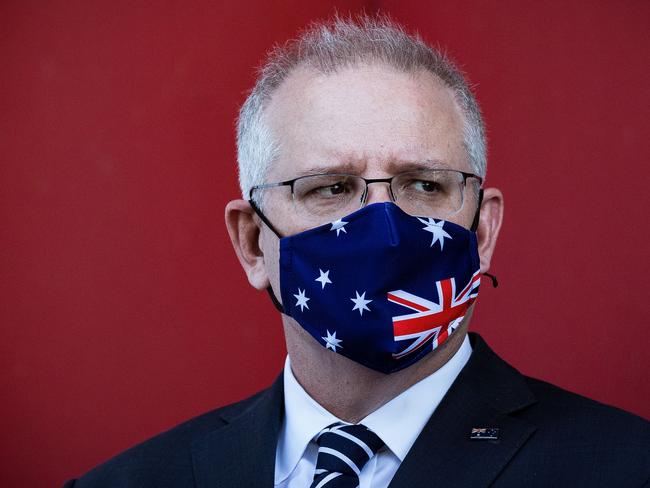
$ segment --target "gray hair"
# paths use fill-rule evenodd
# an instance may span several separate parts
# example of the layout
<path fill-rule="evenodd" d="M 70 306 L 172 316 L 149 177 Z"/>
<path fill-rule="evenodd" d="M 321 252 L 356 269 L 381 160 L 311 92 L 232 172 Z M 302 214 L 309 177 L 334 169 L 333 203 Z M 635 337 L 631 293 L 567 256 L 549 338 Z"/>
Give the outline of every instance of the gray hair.
<path fill-rule="evenodd" d="M 486 140 L 484 126 L 479 106 L 463 74 L 444 53 L 425 44 L 419 36 L 406 33 L 403 28 L 385 16 L 363 16 L 354 19 L 335 18 L 330 22 L 313 24 L 297 38 L 273 49 L 261 69 L 256 84 L 240 110 L 237 128 L 237 144 L 240 188 L 246 199 L 252 186 L 263 183 L 271 163 L 277 158 L 279 148 L 265 120 L 264 111 L 273 93 L 292 71 L 299 67 L 307 67 L 324 74 L 331 74 L 342 68 L 366 62 L 381 62 L 405 72 L 424 70 L 431 72 L 452 90 L 463 117 L 463 142 L 473 171 L 484 178 L 486 171 Z"/>

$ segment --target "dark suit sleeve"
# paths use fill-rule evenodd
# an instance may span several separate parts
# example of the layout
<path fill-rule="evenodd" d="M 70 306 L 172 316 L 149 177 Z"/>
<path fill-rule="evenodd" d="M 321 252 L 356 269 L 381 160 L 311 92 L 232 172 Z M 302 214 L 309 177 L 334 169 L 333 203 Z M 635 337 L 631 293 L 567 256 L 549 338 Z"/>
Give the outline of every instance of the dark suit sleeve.
<path fill-rule="evenodd" d="M 62 488 L 74 488 L 76 483 L 76 480 L 69 480 L 64 484 Z"/>

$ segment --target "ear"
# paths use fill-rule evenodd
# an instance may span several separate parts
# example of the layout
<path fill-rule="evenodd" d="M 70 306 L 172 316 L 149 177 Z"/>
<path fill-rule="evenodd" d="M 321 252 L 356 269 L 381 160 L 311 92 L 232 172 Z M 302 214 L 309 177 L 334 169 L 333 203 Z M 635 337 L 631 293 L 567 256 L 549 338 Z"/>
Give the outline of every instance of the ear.
<path fill-rule="evenodd" d="M 260 221 L 248 201 L 239 199 L 228 202 L 225 209 L 225 223 L 235 252 L 252 286 L 260 290 L 266 289 L 269 285 L 269 279 L 264 261 L 264 255 L 259 243 L 260 231 Z"/>
<path fill-rule="evenodd" d="M 489 270 L 492 256 L 496 245 L 497 239 L 503 218 L 503 196 L 500 190 L 493 188 L 485 188 L 481 208 L 479 222 L 477 230 L 478 246 L 478 250 L 480 258 L 480 270 L 482 274 Z"/>

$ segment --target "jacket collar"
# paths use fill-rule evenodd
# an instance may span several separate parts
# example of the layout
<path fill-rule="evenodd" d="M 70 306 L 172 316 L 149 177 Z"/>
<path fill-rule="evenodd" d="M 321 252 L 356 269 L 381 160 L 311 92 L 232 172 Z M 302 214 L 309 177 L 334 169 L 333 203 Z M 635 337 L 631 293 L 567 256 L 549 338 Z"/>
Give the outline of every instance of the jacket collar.
<path fill-rule="evenodd" d="M 473 350 L 472 356 L 426 425 L 401 465 L 391 483 L 389 488 L 410 488 L 414 486 L 477 487 L 487 486 L 493 481 L 535 430 L 535 426 L 515 418 L 512 414 L 536 402 L 522 375 L 498 357 L 477 334 L 470 334 Z M 196 488 L 213 488 L 273 486 L 275 451 L 283 414 L 283 384 L 281 375 L 273 385 L 255 398 L 242 410 L 236 407 L 222 409 L 221 416 L 225 425 L 195 442 L 192 448 Z M 484 427 L 499 429 L 498 440 L 470 440 L 471 429 Z"/>
<path fill-rule="evenodd" d="M 283 413 L 283 385 L 281 374 L 271 387 L 252 399 L 247 407 L 242 410 L 236 406 L 224 408 L 220 413 L 225 425 L 193 443 L 192 453 L 195 481 L 197 488 L 230 488 L 256 488 L 262 486 L 274 486 L 274 465 L 277 440 Z"/>
<path fill-rule="evenodd" d="M 515 418 L 512 414 L 537 402 L 522 375 L 498 357 L 477 334 L 470 334 L 473 350 L 471 358 L 425 427 L 390 484 L 390 488 L 397 488 L 418 486 L 473 487 L 488 487 L 536 429 L 533 425 Z M 469 439 L 473 428 L 498 428 L 498 440 L 485 440 Z"/>

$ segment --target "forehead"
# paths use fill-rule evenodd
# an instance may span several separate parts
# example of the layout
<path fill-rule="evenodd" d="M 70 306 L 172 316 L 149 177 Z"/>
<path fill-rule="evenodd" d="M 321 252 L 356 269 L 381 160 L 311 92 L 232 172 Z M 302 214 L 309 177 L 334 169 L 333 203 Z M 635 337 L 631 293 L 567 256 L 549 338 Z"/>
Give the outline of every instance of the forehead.
<path fill-rule="evenodd" d="M 289 178 L 323 169 L 331 171 L 344 170 L 369 176 L 392 173 L 415 163 L 440 165 L 463 170 L 470 170 L 462 138 L 462 119 L 452 91 L 430 72 L 422 71 L 407 73 L 382 64 L 350 66 L 332 74 L 318 73 L 308 68 L 298 68 L 284 81 L 272 96 L 265 113 L 271 132 L 279 144 L 279 156 L 269 171 L 269 178 Z"/>

